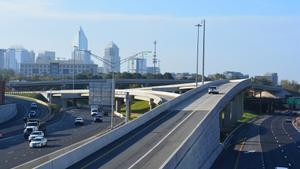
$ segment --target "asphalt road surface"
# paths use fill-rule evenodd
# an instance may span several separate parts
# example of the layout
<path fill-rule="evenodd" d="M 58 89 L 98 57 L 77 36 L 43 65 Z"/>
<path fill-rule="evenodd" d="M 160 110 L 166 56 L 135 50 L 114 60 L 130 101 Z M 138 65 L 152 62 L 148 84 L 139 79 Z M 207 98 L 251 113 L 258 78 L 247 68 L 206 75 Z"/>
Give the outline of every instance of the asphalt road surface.
<path fill-rule="evenodd" d="M 97 123 L 93 122 L 92 118 L 88 109 L 74 109 L 63 113 L 60 118 L 56 119 L 53 123 L 47 126 L 47 133 L 46 137 L 48 140 L 47 147 L 41 148 L 29 148 L 29 142 L 24 139 L 23 135 L 17 135 L 4 139 L 0 139 L 0 168 L 3 169 L 7 168 L 11 168 L 24 163 L 55 151 L 82 140 L 92 136 L 104 130 L 107 130 L 110 126 L 110 117 L 104 117 L 104 121 L 101 123 Z M 85 125 L 76 127 L 74 123 L 75 118 L 80 116 L 84 118 Z M 121 119 L 117 118 L 115 119 L 119 122 Z"/>
<path fill-rule="evenodd" d="M 180 145 L 209 111 L 212 108 L 216 105 L 220 98 L 222 98 L 226 92 L 230 90 L 236 83 L 228 83 L 220 86 L 220 94 L 214 95 L 208 95 L 206 90 L 191 97 L 185 101 L 180 103 L 172 109 L 162 113 L 160 116 L 156 117 L 140 127 L 124 136 L 118 140 L 92 154 L 86 158 L 70 167 L 71 169 L 78 168 L 107 168 L 112 169 L 135 168 L 152 169 L 160 167 Z"/>
<path fill-rule="evenodd" d="M 240 129 L 236 133 L 233 138 L 233 144 L 228 149 L 224 150 L 220 156 L 213 165 L 212 169 L 228 168 L 229 169 L 275 169 L 275 167 L 285 167 L 291 169 L 300 169 L 300 134 L 292 125 L 291 120 L 290 122 L 291 117 L 284 115 L 266 115 L 252 123 L 245 126 Z"/>
<path fill-rule="evenodd" d="M 23 118 L 24 116 L 28 116 L 28 112 L 30 111 L 31 102 L 20 99 L 18 99 L 10 97 L 6 97 L 6 100 L 11 103 L 16 103 L 17 105 L 17 115 L 12 119 L 4 123 L 0 124 L 0 133 L 4 134 L 3 135 L 3 136 L 0 140 L 2 139 L 6 139 L 9 137 L 17 135 L 22 133 L 24 128 L 24 123 Z M 48 109 L 47 107 L 42 105 L 38 105 L 37 111 L 36 109 L 37 114 L 36 118 L 42 119 L 46 117 L 48 114 Z"/>

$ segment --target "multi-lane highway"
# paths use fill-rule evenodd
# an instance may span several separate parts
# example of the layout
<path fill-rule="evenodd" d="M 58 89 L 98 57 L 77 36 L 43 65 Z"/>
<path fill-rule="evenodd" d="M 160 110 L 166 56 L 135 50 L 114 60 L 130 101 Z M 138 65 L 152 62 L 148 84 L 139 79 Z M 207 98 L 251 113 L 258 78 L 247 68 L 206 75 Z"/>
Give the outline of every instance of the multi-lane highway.
<path fill-rule="evenodd" d="M 298 169 L 300 168 L 300 163 L 299 159 L 300 155 L 300 133 L 292 126 L 291 121 L 291 117 L 284 115 L 266 115 L 252 123 L 247 125 L 239 130 L 233 137 L 233 144 L 229 148 L 225 150 L 215 163 L 213 169 L 225 168 L 242 169 L 273 169 L 276 167 L 282 167 Z"/>
<path fill-rule="evenodd" d="M 3 135 L 3 138 L 7 138 L 15 135 L 18 134 L 22 133 L 24 125 L 23 117 L 26 116 L 30 109 L 31 102 L 24 100 L 19 99 L 11 97 L 6 97 L 6 100 L 11 103 L 16 103 L 17 105 L 17 115 L 12 119 L 7 122 L 0 124 L 0 133 L 4 134 Z M 49 112 L 47 107 L 42 105 L 38 105 L 38 107 L 36 111 L 37 113 L 37 118 L 41 119 L 42 120 L 46 120 L 47 116 Z"/>
<path fill-rule="evenodd" d="M 94 135 L 102 131 L 107 130 L 110 126 L 110 117 L 104 117 L 104 122 L 100 123 L 94 123 L 88 109 L 83 110 L 81 109 L 74 109 L 69 111 L 65 112 L 52 121 L 51 123 L 47 125 L 47 134 L 46 136 L 48 140 L 47 147 L 34 149 L 29 148 L 29 143 L 24 138 L 22 134 L 18 134 L 5 139 L 0 139 L 0 155 L 1 153 L 0 162 L 0 169 L 15 167 L 16 166 L 43 156 L 72 144 L 78 142 Z M 74 121 L 77 116 L 83 117 L 85 121 L 84 126 L 77 127 L 74 125 Z M 116 117 L 116 124 L 122 120 Z"/>
<path fill-rule="evenodd" d="M 92 154 L 86 158 L 70 167 L 71 168 L 138 168 L 151 169 L 160 167 L 180 145 L 193 130 L 201 121 L 204 117 L 218 102 L 223 96 L 227 92 L 237 84 L 236 82 L 232 82 L 220 86 L 220 94 L 216 95 L 208 95 L 206 90 L 196 94 L 185 101 L 179 104 L 170 110 L 164 112 L 159 116 L 155 118 L 116 141 Z"/>

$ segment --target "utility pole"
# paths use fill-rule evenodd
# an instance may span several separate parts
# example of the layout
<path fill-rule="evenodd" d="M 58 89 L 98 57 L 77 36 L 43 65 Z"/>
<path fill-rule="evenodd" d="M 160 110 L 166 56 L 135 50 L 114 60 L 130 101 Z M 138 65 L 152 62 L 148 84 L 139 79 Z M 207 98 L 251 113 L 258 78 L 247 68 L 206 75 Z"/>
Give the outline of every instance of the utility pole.
<path fill-rule="evenodd" d="M 196 71 L 195 84 L 197 88 L 198 86 L 198 70 L 199 64 L 198 66 L 199 62 L 198 64 L 199 60 L 199 30 L 202 25 L 200 24 L 195 25 L 197 28 L 197 48 L 196 63 Z"/>
<path fill-rule="evenodd" d="M 204 85 L 204 69 L 205 55 L 205 30 L 206 32 L 205 27 L 205 18 L 202 22 L 203 28 L 203 51 L 202 66 L 202 85 Z"/>
<path fill-rule="evenodd" d="M 156 49 L 157 42 L 155 39 L 154 44 L 154 49 L 153 62 L 154 67 L 153 74 L 156 74 L 156 66 L 157 62 Z"/>

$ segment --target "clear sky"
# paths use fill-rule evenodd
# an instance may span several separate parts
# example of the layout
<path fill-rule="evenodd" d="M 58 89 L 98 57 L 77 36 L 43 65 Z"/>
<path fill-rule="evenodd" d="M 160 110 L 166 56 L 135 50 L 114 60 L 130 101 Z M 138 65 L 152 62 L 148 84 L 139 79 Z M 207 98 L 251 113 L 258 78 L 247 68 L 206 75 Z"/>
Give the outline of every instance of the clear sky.
<path fill-rule="evenodd" d="M 285 1 L 281 0 L 178 0 L 73 0 L 0 0 L 0 48 L 7 48 L 13 45 L 21 45 L 34 51 L 47 50 L 55 50 L 57 57 L 70 58 L 75 33 L 81 25 L 89 41 L 89 47 L 93 52 L 103 57 L 105 45 L 112 40 L 119 46 L 121 58 L 127 57 L 140 51 L 153 49 L 153 41 L 158 40 L 157 53 L 160 60 L 160 65 L 163 72 L 195 72 L 196 48 L 196 29 L 195 24 L 200 23 L 202 19 L 206 19 L 206 75 L 227 70 L 238 71 L 249 74 L 253 76 L 267 72 L 277 72 L 280 79 L 296 80 L 300 83 L 300 66 L 300 0 Z M 122 66 L 124 71 L 126 66 Z"/>

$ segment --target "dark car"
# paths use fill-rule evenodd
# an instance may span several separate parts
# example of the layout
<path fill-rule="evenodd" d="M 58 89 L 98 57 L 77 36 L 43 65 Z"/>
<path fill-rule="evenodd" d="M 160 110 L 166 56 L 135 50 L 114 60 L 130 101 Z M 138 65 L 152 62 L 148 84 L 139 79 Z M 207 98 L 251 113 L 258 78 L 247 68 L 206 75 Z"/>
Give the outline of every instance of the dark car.
<path fill-rule="evenodd" d="M 31 118 L 37 117 L 35 116 L 37 115 L 36 111 L 31 110 L 28 114 L 28 117 Z"/>
<path fill-rule="evenodd" d="M 102 122 L 103 120 L 102 121 L 102 116 L 96 115 L 95 117 L 94 115 L 94 119 L 93 117 L 94 122 Z"/>

